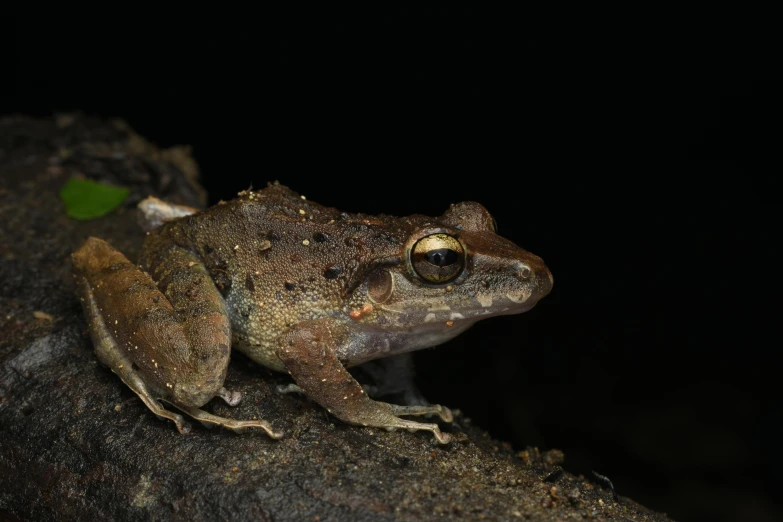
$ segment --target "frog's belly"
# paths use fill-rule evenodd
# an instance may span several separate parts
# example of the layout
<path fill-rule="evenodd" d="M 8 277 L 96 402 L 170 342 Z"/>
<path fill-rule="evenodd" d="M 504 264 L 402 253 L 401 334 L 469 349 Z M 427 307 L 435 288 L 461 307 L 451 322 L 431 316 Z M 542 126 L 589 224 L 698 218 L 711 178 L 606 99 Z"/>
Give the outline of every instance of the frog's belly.
<path fill-rule="evenodd" d="M 284 307 L 258 306 L 256 301 L 240 294 L 232 294 L 226 300 L 230 314 L 232 333 L 232 348 L 241 352 L 256 362 L 275 371 L 288 373 L 277 353 L 279 339 L 296 323 L 303 320 L 315 320 L 329 316 L 322 306 L 305 305 Z M 346 366 L 354 366 L 368 361 L 439 345 L 462 333 L 480 318 L 428 322 L 407 328 L 403 327 L 389 328 L 364 324 L 331 315 L 345 335 L 344 340 L 334 348 L 337 356 Z"/>
<path fill-rule="evenodd" d="M 280 301 L 279 297 L 274 296 L 252 295 L 240 290 L 233 290 L 225 299 L 230 318 L 232 334 L 232 348 L 241 352 L 257 363 L 276 371 L 287 373 L 287 370 L 277 355 L 279 339 L 289 331 L 291 327 L 301 321 L 318 319 L 325 315 L 319 302 L 312 303 L 302 299 L 296 302 Z M 234 284 L 232 288 L 241 288 L 240 284 Z"/>
<path fill-rule="evenodd" d="M 362 327 L 352 328 L 346 343 L 336 347 L 335 351 L 338 358 L 350 367 L 372 360 L 396 355 L 442 344 L 463 332 L 473 325 L 473 321 L 461 321 L 448 328 L 441 327 L 413 328 L 409 330 L 391 332 L 384 330 Z M 253 326 L 253 322 L 244 322 L 232 327 L 232 348 L 241 352 L 254 361 L 272 370 L 285 373 L 287 370 L 276 354 L 278 333 L 264 328 L 250 329 L 246 326 Z"/>
<path fill-rule="evenodd" d="M 235 333 L 232 337 L 232 348 L 237 350 L 245 355 L 255 362 L 275 371 L 286 373 L 287 371 L 285 367 L 276 354 L 276 344 L 268 345 L 254 342 L 253 338 L 249 340 L 245 337 L 238 337 Z"/>
<path fill-rule="evenodd" d="M 276 354 L 279 337 L 284 330 L 276 328 L 257 316 L 240 316 L 238 321 L 236 314 L 231 314 L 232 344 L 232 350 L 237 350 L 256 362 L 266 367 L 279 372 L 286 372 L 285 367 Z"/>

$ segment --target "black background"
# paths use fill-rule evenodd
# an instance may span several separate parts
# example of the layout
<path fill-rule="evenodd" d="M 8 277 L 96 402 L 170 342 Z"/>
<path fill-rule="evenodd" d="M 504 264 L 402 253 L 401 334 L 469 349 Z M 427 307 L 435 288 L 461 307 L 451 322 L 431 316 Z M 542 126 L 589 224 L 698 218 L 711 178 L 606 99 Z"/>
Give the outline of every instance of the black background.
<path fill-rule="evenodd" d="M 779 520 L 782 423 L 774 355 L 779 339 L 765 334 L 773 325 L 772 254 L 781 236 L 773 221 L 780 193 L 772 191 L 772 178 L 782 170 L 773 149 L 769 100 L 763 96 L 763 51 L 769 44 L 763 30 L 737 16 L 701 12 L 685 20 L 682 12 L 481 12 L 456 10 L 278 14 L 255 12 L 249 8 L 198 14 L 106 11 L 24 14 L 11 19 L 14 37 L 5 67 L 1 112 L 43 116 L 70 110 L 123 119 L 157 145 L 192 144 L 212 203 L 276 179 L 316 201 L 345 211 L 396 214 L 441 214 L 452 201 L 478 200 L 494 214 L 502 234 L 545 259 L 555 277 L 554 292 L 529 313 L 480 323 L 448 345 L 417 353 L 418 381 L 430 401 L 458 406 L 477 423 L 521 450 L 528 445 L 565 450 L 565 469 L 589 476 L 593 469 L 611 478 L 619 492 L 680 520 Z"/>

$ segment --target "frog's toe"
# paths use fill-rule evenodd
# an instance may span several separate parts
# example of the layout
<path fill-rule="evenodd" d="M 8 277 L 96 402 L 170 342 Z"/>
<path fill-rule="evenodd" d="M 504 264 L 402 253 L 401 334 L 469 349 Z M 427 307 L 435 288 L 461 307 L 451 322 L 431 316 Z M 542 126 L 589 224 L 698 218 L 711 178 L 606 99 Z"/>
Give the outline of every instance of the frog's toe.
<path fill-rule="evenodd" d="M 179 433 L 185 435 L 190 434 L 192 430 L 192 429 L 191 425 L 183 420 L 176 424 Z"/>
<path fill-rule="evenodd" d="M 448 444 L 451 442 L 452 438 L 451 434 L 439 432 L 435 432 L 434 434 L 439 443 L 444 444 Z"/>
<path fill-rule="evenodd" d="M 277 439 L 282 437 L 283 433 L 274 431 L 268 422 L 261 420 L 238 420 L 217 416 L 203 410 L 193 407 L 178 404 L 177 407 L 190 416 L 199 421 L 204 425 L 221 426 L 231 430 L 236 433 L 240 433 L 249 428 L 259 428 L 265 431 L 270 438 Z"/>
<path fill-rule="evenodd" d="M 394 431 L 401 428 L 413 433 L 420 430 L 426 430 L 431 432 L 440 444 L 449 444 L 452 440 L 452 436 L 447 433 L 443 433 L 436 424 L 420 423 L 399 418 L 391 417 L 385 422 L 389 423 L 383 427 L 388 431 Z"/>
<path fill-rule="evenodd" d="M 155 414 L 156 418 L 161 421 L 170 420 L 175 423 L 178 431 L 182 434 L 186 434 L 190 433 L 191 429 L 190 425 L 184 419 L 181 415 L 170 412 L 161 408 L 158 413 Z"/>
<path fill-rule="evenodd" d="M 454 418 L 454 417 L 450 409 L 444 406 L 438 406 L 442 409 L 438 412 L 441 419 L 445 422 L 449 422 L 449 423 L 453 422 Z"/>
<path fill-rule="evenodd" d="M 453 422 L 453 415 L 450 409 L 444 406 L 440 405 L 405 406 L 401 405 L 390 405 L 393 415 L 425 415 L 436 414 L 445 422 Z"/>
<path fill-rule="evenodd" d="M 241 427 L 229 427 L 233 432 L 237 434 L 241 434 L 248 430 L 252 428 L 260 428 L 264 430 L 270 438 L 277 440 L 282 438 L 284 436 L 284 432 L 280 432 L 274 431 L 268 423 L 261 421 L 247 421 L 253 424 Z"/>
<path fill-rule="evenodd" d="M 223 387 L 219 389 L 216 395 L 222 399 L 230 406 L 234 406 L 238 405 L 241 401 L 243 396 L 241 392 L 237 391 L 230 391 Z"/>
<path fill-rule="evenodd" d="M 183 416 L 166 410 L 161 407 L 161 409 L 156 416 L 159 420 L 169 420 L 175 423 L 176 428 L 180 434 L 189 434 L 192 430 L 191 425 L 186 421 L 185 421 Z"/>

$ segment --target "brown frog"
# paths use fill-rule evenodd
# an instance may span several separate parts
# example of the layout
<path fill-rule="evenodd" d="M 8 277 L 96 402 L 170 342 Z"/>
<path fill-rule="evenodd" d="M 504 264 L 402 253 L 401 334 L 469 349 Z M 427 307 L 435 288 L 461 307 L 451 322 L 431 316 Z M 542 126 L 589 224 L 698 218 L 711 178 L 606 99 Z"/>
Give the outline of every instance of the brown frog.
<path fill-rule="evenodd" d="M 190 429 L 181 416 L 162 407 L 160 399 L 199 421 L 233 429 L 260 428 L 276 439 L 282 436 L 263 420 L 235 420 L 216 416 L 199 408 L 217 395 L 233 406 L 241 398 L 223 387 L 232 346 L 267 368 L 291 374 L 296 384 L 289 388 L 303 392 L 346 423 L 390 429 L 430 430 L 441 444 L 451 439 L 434 424 L 415 422 L 399 416 L 437 414 L 446 422 L 453 420 L 450 410 L 438 405 L 396 405 L 372 400 L 345 368 L 376 359 L 434 346 L 453 338 L 483 318 L 526 312 L 551 291 L 554 279 L 542 260 L 496 234 L 494 220 L 484 207 L 474 202 L 454 204 L 439 218 L 417 215 L 398 217 L 349 214 L 311 202 L 276 182 L 261 190 L 240 192 L 238 198 L 201 211 L 148 198 L 139 205 L 143 223 L 148 230 L 138 267 L 101 239 L 90 237 L 72 256 L 76 280 L 98 358 L 115 372 L 157 416 L 172 420 L 183 434 Z"/>

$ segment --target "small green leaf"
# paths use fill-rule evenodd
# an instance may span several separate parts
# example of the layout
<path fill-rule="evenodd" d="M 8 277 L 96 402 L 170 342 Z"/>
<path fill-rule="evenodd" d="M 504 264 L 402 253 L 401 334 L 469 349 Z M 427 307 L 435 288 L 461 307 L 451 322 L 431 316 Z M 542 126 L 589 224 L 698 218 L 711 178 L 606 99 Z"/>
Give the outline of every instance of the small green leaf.
<path fill-rule="evenodd" d="M 116 187 L 82 179 L 71 178 L 67 181 L 60 191 L 60 198 L 64 203 L 68 215 L 74 219 L 83 220 L 95 219 L 109 213 L 123 202 L 130 192 L 128 189 Z"/>

